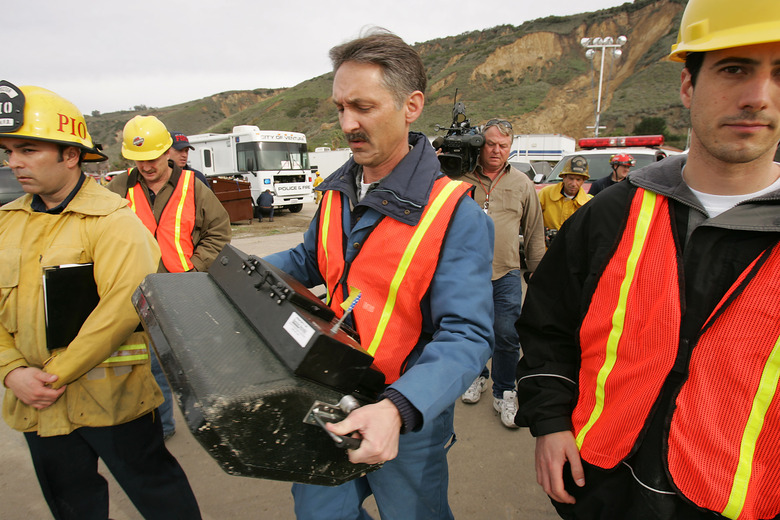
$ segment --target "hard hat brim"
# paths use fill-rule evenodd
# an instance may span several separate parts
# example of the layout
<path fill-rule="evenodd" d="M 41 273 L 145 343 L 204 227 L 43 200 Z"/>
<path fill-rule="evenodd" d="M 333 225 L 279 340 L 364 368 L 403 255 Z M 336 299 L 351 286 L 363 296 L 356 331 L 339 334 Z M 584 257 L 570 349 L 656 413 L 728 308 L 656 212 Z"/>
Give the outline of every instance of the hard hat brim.
<path fill-rule="evenodd" d="M 673 61 L 684 62 L 688 52 L 704 52 L 776 42 L 780 41 L 780 36 L 778 32 L 777 21 L 769 21 L 748 26 L 742 26 L 727 30 L 722 30 L 715 34 L 683 43 L 679 42 L 672 45 L 669 59 Z"/>
<path fill-rule="evenodd" d="M 124 158 L 133 161 L 149 161 L 156 160 L 169 150 L 167 149 L 161 152 L 157 151 L 150 151 L 144 152 L 128 150 L 123 144 L 121 153 Z"/>
<path fill-rule="evenodd" d="M 91 148 L 81 144 L 69 141 L 49 139 L 16 133 L 0 133 L 0 137 L 45 142 L 70 147 L 74 147 L 82 150 L 84 155 L 81 162 L 99 162 L 108 160 L 108 156 L 103 153 L 96 147 Z"/>

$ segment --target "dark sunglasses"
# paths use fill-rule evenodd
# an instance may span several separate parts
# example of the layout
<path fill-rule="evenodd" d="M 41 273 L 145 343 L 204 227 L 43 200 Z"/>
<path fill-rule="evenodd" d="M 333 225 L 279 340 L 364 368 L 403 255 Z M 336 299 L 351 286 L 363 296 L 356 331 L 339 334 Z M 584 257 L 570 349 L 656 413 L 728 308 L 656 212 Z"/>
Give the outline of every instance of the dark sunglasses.
<path fill-rule="evenodd" d="M 508 128 L 509 130 L 513 130 L 513 128 L 510 122 L 506 120 L 498 119 L 491 119 L 485 124 L 484 128 L 486 129 L 492 126 L 503 126 L 504 128 Z"/>

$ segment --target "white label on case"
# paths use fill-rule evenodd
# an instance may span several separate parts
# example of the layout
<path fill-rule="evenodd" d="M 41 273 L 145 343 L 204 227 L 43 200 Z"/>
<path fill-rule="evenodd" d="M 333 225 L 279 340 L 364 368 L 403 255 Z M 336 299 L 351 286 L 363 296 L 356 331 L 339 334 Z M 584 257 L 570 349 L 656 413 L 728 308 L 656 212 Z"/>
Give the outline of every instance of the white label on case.
<path fill-rule="evenodd" d="M 283 327 L 294 340 L 304 349 L 315 332 L 315 329 L 301 316 L 296 313 L 292 313 L 287 320 Z"/>

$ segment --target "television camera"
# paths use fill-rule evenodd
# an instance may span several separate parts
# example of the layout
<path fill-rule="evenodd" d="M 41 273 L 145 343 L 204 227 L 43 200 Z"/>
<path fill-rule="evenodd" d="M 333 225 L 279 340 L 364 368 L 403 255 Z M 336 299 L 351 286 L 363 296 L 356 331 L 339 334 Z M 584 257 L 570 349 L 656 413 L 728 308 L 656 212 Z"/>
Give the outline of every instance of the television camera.
<path fill-rule="evenodd" d="M 481 146 L 484 144 L 484 138 L 476 128 L 472 128 L 469 120 L 466 116 L 465 103 L 455 101 L 452 112 L 452 122 L 445 136 L 440 136 L 433 140 L 432 145 L 437 150 L 441 149 L 439 156 L 442 171 L 452 178 L 457 178 L 473 170 L 476 166 Z"/>

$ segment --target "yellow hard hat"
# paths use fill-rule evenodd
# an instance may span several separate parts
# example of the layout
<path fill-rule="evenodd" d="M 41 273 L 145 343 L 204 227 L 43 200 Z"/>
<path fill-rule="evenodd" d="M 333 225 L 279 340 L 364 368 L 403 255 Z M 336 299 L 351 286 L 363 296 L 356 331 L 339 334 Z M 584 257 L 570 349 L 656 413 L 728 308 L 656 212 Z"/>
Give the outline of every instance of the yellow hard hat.
<path fill-rule="evenodd" d="M 78 147 L 83 150 L 83 162 L 97 162 L 106 160 L 107 156 L 102 153 L 99 145 L 94 145 L 83 116 L 75 105 L 58 95 L 46 89 L 34 86 L 17 87 L 9 82 L 2 80 L 0 84 L 0 137 L 25 138 Z"/>
<path fill-rule="evenodd" d="M 559 176 L 568 175 L 577 175 L 582 176 L 587 180 L 589 177 L 589 169 L 587 160 L 582 156 L 577 155 L 573 157 L 566 162 Z"/>
<path fill-rule="evenodd" d="M 675 61 L 684 62 L 687 52 L 702 52 L 772 42 L 780 41 L 780 0 L 744 0 L 738 2 L 734 0 L 690 0 L 683 15 L 676 44 L 672 45 L 669 58 Z"/>
<path fill-rule="evenodd" d="M 162 122 L 154 116 L 136 116 L 126 123 L 123 132 L 122 155 L 127 159 L 135 161 L 145 161 L 157 159 L 171 147 L 173 140 L 170 133 Z"/>

